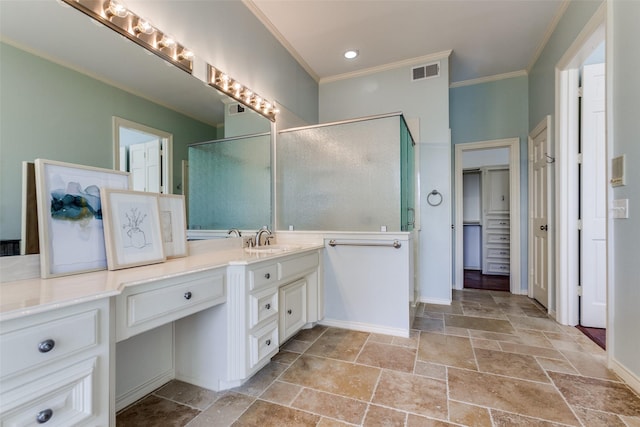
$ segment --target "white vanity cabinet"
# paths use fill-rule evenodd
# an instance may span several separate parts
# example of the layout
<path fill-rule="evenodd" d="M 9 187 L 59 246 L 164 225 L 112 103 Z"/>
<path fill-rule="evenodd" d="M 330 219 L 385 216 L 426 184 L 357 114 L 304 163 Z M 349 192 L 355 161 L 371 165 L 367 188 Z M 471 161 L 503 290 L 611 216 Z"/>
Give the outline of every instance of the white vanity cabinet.
<path fill-rule="evenodd" d="M 323 317 L 323 289 L 320 277 L 321 254 L 318 249 L 283 254 L 248 263 L 231 263 L 227 268 L 226 286 L 227 292 L 227 303 L 182 319 L 175 323 L 176 378 L 213 390 L 222 390 L 239 386 L 268 363 L 278 351 L 281 344 L 307 324 L 316 322 Z"/>
<path fill-rule="evenodd" d="M 55 426 L 108 426 L 110 413 L 110 338 L 109 319 L 112 303 L 108 297 L 97 300 L 3 321 L 0 332 L 0 426 L 48 425 Z"/>

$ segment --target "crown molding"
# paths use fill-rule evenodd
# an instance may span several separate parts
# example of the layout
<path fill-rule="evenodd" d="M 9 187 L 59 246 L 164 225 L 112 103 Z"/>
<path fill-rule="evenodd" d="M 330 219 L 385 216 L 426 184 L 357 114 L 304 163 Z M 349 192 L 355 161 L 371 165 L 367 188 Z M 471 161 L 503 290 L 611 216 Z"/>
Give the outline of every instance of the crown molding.
<path fill-rule="evenodd" d="M 319 82 L 319 77 L 309 65 L 281 33 L 279 32 L 275 26 L 252 0 L 241 0 L 242 2 L 279 42 L 293 57 L 316 82 Z"/>
<path fill-rule="evenodd" d="M 394 62 L 382 65 L 346 73 L 321 78 L 319 82 L 321 84 L 333 82 L 373 74 L 416 64 L 439 60 L 448 58 L 451 54 L 453 50 L 447 50 L 441 52 Z"/>
<path fill-rule="evenodd" d="M 570 0 L 564 0 L 559 6 L 553 19 L 549 24 L 541 41 L 538 47 L 526 68 L 527 73 L 529 73 L 539 58 L 560 21 L 567 9 L 570 3 Z"/>
<path fill-rule="evenodd" d="M 448 88 L 454 88 L 479 84 L 502 80 L 507 79 L 518 77 L 527 76 L 528 74 L 526 70 L 519 70 L 517 71 L 489 76 L 473 79 L 457 82 L 451 83 Z"/>

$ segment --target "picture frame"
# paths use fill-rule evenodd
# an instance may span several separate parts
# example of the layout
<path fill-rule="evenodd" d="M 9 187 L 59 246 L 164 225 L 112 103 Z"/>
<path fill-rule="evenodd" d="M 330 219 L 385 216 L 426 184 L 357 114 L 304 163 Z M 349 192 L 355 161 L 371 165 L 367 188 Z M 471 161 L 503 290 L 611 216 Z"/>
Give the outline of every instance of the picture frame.
<path fill-rule="evenodd" d="M 107 269 L 107 261 L 103 227 L 101 197 L 98 189 L 109 188 L 128 190 L 130 185 L 130 173 L 106 169 L 37 158 L 34 162 L 36 185 L 36 202 L 41 278 L 49 278 Z"/>
<path fill-rule="evenodd" d="M 184 195 L 164 194 L 159 194 L 159 199 L 160 219 L 162 230 L 162 236 L 165 254 L 167 258 L 183 257 L 187 255 L 186 217 L 186 212 L 185 199 Z"/>
<path fill-rule="evenodd" d="M 166 260 L 163 244 L 159 209 L 158 194 L 148 192 L 121 190 L 104 188 L 100 190 L 103 208 L 104 229 L 108 270 L 114 270 L 163 262 Z"/>

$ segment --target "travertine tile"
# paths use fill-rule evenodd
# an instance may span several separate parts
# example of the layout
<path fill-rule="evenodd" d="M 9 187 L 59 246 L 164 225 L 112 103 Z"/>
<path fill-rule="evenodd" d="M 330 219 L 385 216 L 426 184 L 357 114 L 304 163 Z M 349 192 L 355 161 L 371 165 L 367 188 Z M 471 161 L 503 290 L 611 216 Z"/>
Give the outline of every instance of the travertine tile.
<path fill-rule="evenodd" d="M 221 397 L 211 406 L 195 418 L 188 426 L 207 427 L 229 426 L 255 401 L 254 397 L 236 393 L 230 392 Z"/>
<path fill-rule="evenodd" d="M 416 361 L 414 372 L 415 374 L 441 380 L 446 380 L 446 366 L 427 362 L 420 361 Z"/>
<path fill-rule="evenodd" d="M 287 351 L 279 351 L 271 360 L 272 362 L 276 362 L 285 365 L 289 365 L 293 363 L 300 355 L 300 353 L 298 353 Z"/>
<path fill-rule="evenodd" d="M 417 330 L 444 333 L 444 319 L 436 319 L 424 317 L 418 317 L 418 316 L 414 318 L 412 328 Z"/>
<path fill-rule="evenodd" d="M 563 423 L 576 426 L 579 422 L 553 386 L 549 384 L 545 384 L 459 369 L 448 368 L 449 399 L 539 418 L 550 421 Z"/>
<path fill-rule="evenodd" d="M 460 303 L 455 301 L 448 305 L 424 304 L 424 311 L 427 312 L 440 313 L 459 314 L 463 314 L 462 307 Z"/>
<path fill-rule="evenodd" d="M 457 426 L 448 422 L 429 418 L 412 414 L 408 414 L 407 427 L 455 427 Z"/>
<path fill-rule="evenodd" d="M 609 413 L 591 410 L 580 407 L 573 407 L 574 411 L 585 427 L 600 427 L 604 426 L 609 427 L 626 427 L 626 425 L 619 416 Z"/>
<path fill-rule="evenodd" d="M 559 332 L 560 330 L 558 327 L 556 322 L 550 319 L 546 318 L 538 318 L 523 316 L 518 316 L 508 315 L 509 320 L 513 326 L 517 329 L 528 329 L 544 331 Z"/>
<path fill-rule="evenodd" d="M 301 341 L 312 342 L 316 341 L 328 328 L 325 326 L 317 325 L 312 328 L 308 329 L 304 329 L 298 332 L 293 338 L 293 339 Z"/>
<path fill-rule="evenodd" d="M 369 405 L 363 425 L 365 427 L 402 427 L 405 425 L 406 413 L 375 405 Z"/>
<path fill-rule="evenodd" d="M 244 384 L 242 386 L 232 389 L 233 391 L 254 396 L 258 396 L 263 393 L 288 366 L 286 365 L 274 362 L 271 362 L 259 371 Z"/>
<path fill-rule="evenodd" d="M 372 403 L 412 413 L 444 419 L 448 416 L 447 405 L 446 382 L 395 371 L 390 371 L 384 370 L 381 376 L 373 398 Z"/>
<path fill-rule="evenodd" d="M 284 405 L 290 405 L 303 388 L 299 386 L 278 381 L 274 381 L 260 396 L 260 399 Z"/>
<path fill-rule="evenodd" d="M 380 369 L 336 360 L 310 356 L 304 354 L 280 377 L 281 381 L 292 383 L 318 390 L 367 401 L 371 398 L 372 394 L 380 373 Z"/>
<path fill-rule="evenodd" d="M 590 409 L 628 416 L 640 417 L 640 398 L 634 393 L 625 384 L 617 382 L 593 378 L 550 372 L 549 375 L 557 387 L 571 405 L 578 406 Z"/>
<path fill-rule="evenodd" d="M 196 408 L 196 409 L 203 410 L 207 408 L 221 396 L 225 393 L 213 391 L 177 380 L 173 380 L 168 383 L 154 392 L 155 395 L 161 397 Z"/>
<path fill-rule="evenodd" d="M 480 330 L 503 333 L 513 333 L 514 329 L 509 321 L 505 320 L 484 318 L 467 316 L 453 315 L 445 314 L 445 326 L 450 326 L 462 328 Z"/>
<path fill-rule="evenodd" d="M 318 338 L 306 352 L 306 354 L 343 360 L 353 362 L 369 337 L 369 333 L 342 329 L 331 328 L 324 332 L 322 336 Z"/>
<path fill-rule="evenodd" d="M 536 357 L 537 360 L 541 367 L 547 371 L 559 372 L 564 373 L 573 374 L 577 375 L 578 373 L 573 367 L 570 363 L 564 360 L 552 359 L 541 357 Z"/>
<path fill-rule="evenodd" d="M 498 342 L 499 341 L 480 339 L 472 338 L 471 341 L 472 345 L 474 349 L 479 348 L 498 351 L 502 351 L 502 350 Z"/>
<path fill-rule="evenodd" d="M 285 345 L 281 347 L 281 351 L 286 351 L 298 353 L 304 353 L 313 343 L 305 341 L 300 341 L 293 339 L 288 341 Z"/>
<path fill-rule="evenodd" d="M 368 342 L 373 342 L 385 344 L 391 344 L 393 341 L 394 336 L 388 335 L 371 333 L 368 339 Z"/>
<path fill-rule="evenodd" d="M 308 412 L 354 424 L 360 424 L 364 417 L 367 407 L 367 403 L 357 400 L 336 395 L 305 388 L 296 398 L 291 406 Z"/>
<path fill-rule="evenodd" d="M 198 410 L 153 395 L 149 395 L 139 402 L 117 415 L 116 422 L 119 427 L 134 427 L 163 425 L 184 426 L 198 414 Z"/>
<path fill-rule="evenodd" d="M 469 329 L 469 333 L 472 338 L 476 338 L 492 340 L 497 341 L 502 341 L 518 343 L 522 343 L 521 338 L 513 333 L 498 333 L 486 331 L 481 330 Z"/>
<path fill-rule="evenodd" d="M 444 333 L 448 335 L 458 336 L 465 337 L 469 337 L 469 330 L 465 328 L 462 328 L 450 326 L 445 326 Z"/>
<path fill-rule="evenodd" d="M 465 403 L 449 400 L 449 420 L 453 422 L 467 426 L 480 427 L 492 427 L 491 417 L 488 409 L 482 407 L 471 405 Z"/>
<path fill-rule="evenodd" d="M 491 412 L 495 427 L 511 427 L 515 426 L 538 427 L 562 427 L 565 425 L 557 423 L 511 413 L 491 409 Z"/>
<path fill-rule="evenodd" d="M 586 352 L 562 351 L 561 352 L 565 357 L 581 375 L 598 378 L 614 380 L 615 381 L 619 381 L 619 379 L 612 371 L 607 368 L 605 360 L 599 360 Z"/>
<path fill-rule="evenodd" d="M 539 366 L 534 356 L 488 350 L 476 348 L 475 352 L 478 365 L 479 371 L 508 376 L 510 377 L 542 382 L 550 382 L 543 369 Z"/>
<path fill-rule="evenodd" d="M 477 368 L 471 343 L 469 338 L 437 334 L 436 333 L 422 332 L 418 352 L 418 360 L 450 366 L 476 370 Z"/>
<path fill-rule="evenodd" d="M 352 426 L 352 424 L 348 424 L 340 421 L 328 418 L 323 417 L 317 425 L 316 427 L 347 427 Z"/>
<path fill-rule="evenodd" d="M 620 416 L 620 417 L 625 423 L 628 427 L 640 427 L 640 417 L 636 417 Z"/>
<path fill-rule="evenodd" d="M 548 358 L 564 360 L 563 355 L 559 351 L 550 348 L 533 346 L 521 344 L 517 344 L 509 342 L 500 342 L 500 345 L 503 351 L 512 353 L 516 353 L 528 355 L 539 356 Z"/>
<path fill-rule="evenodd" d="M 463 313 L 465 316 L 482 317 L 499 319 L 508 320 L 505 314 L 499 308 L 495 307 L 488 307 L 482 306 L 478 307 L 474 307 L 463 305 Z"/>
<path fill-rule="evenodd" d="M 395 345 L 412 348 L 417 348 L 419 340 L 420 334 L 420 330 L 410 330 L 410 336 L 407 338 L 394 336 L 391 343 Z"/>
<path fill-rule="evenodd" d="M 356 360 L 356 363 L 383 368 L 402 371 L 411 373 L 413 370 L 416 357 L 416 349 L 369 342 L 364 347 Z"/>
<path fill-rule="evenodd" d="M 233 427 L 253 427 L 257 426 L 268 427 L 280 427 L 284 426 L 299 427 L 315 427 L 320 420 L 319 416 L 273 403 L 257 400 L 233 423 Z"/>
<path fill-rule="evenodd" d="M 563 350 L 579 352 L 584 352 L 585 350 L 581 345 L 574 341 L 556 340 L 550 340 L 550 341 L 557 350 Z"/>

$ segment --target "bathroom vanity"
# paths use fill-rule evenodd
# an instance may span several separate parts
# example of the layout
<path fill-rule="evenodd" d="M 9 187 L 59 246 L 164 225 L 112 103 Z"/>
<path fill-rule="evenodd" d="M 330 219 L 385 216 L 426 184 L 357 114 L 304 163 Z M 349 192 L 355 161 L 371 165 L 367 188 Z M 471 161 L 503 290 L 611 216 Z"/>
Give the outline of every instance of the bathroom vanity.
<path fill-rule="evenodd" d="M 322 245 L 311 244 L 266 251 L 245 251 L 240 238 L 214 241 L 192 242 L 190 256 L 159 264 L 116 271 L 101 271 L 43 280 L 36 278 L 3 283 L 0 288 L 0 383 L 1 421 L 3 425 L 18 425 L 49 422 L 53 425 L 79 425 L 106 426 L 115 424 L 115 411 L 152 391 L 158 383 L 175 377 L 216 390 L 221 390 L 242 384 L 268 362 L 277 351 L 281 343 L 300 329 L 321 319 L 323 310 L 323 283 L 321 279 Z M 140 369 L 148 371 L 168 359 L 173 370 L 150 375 L 151 379 L 116 396 L 116 380 Z M 152 351 L 157 347 L 166 349 L 158 355 Z M 170 347 L 162 347 L 168 340 Z"/>

